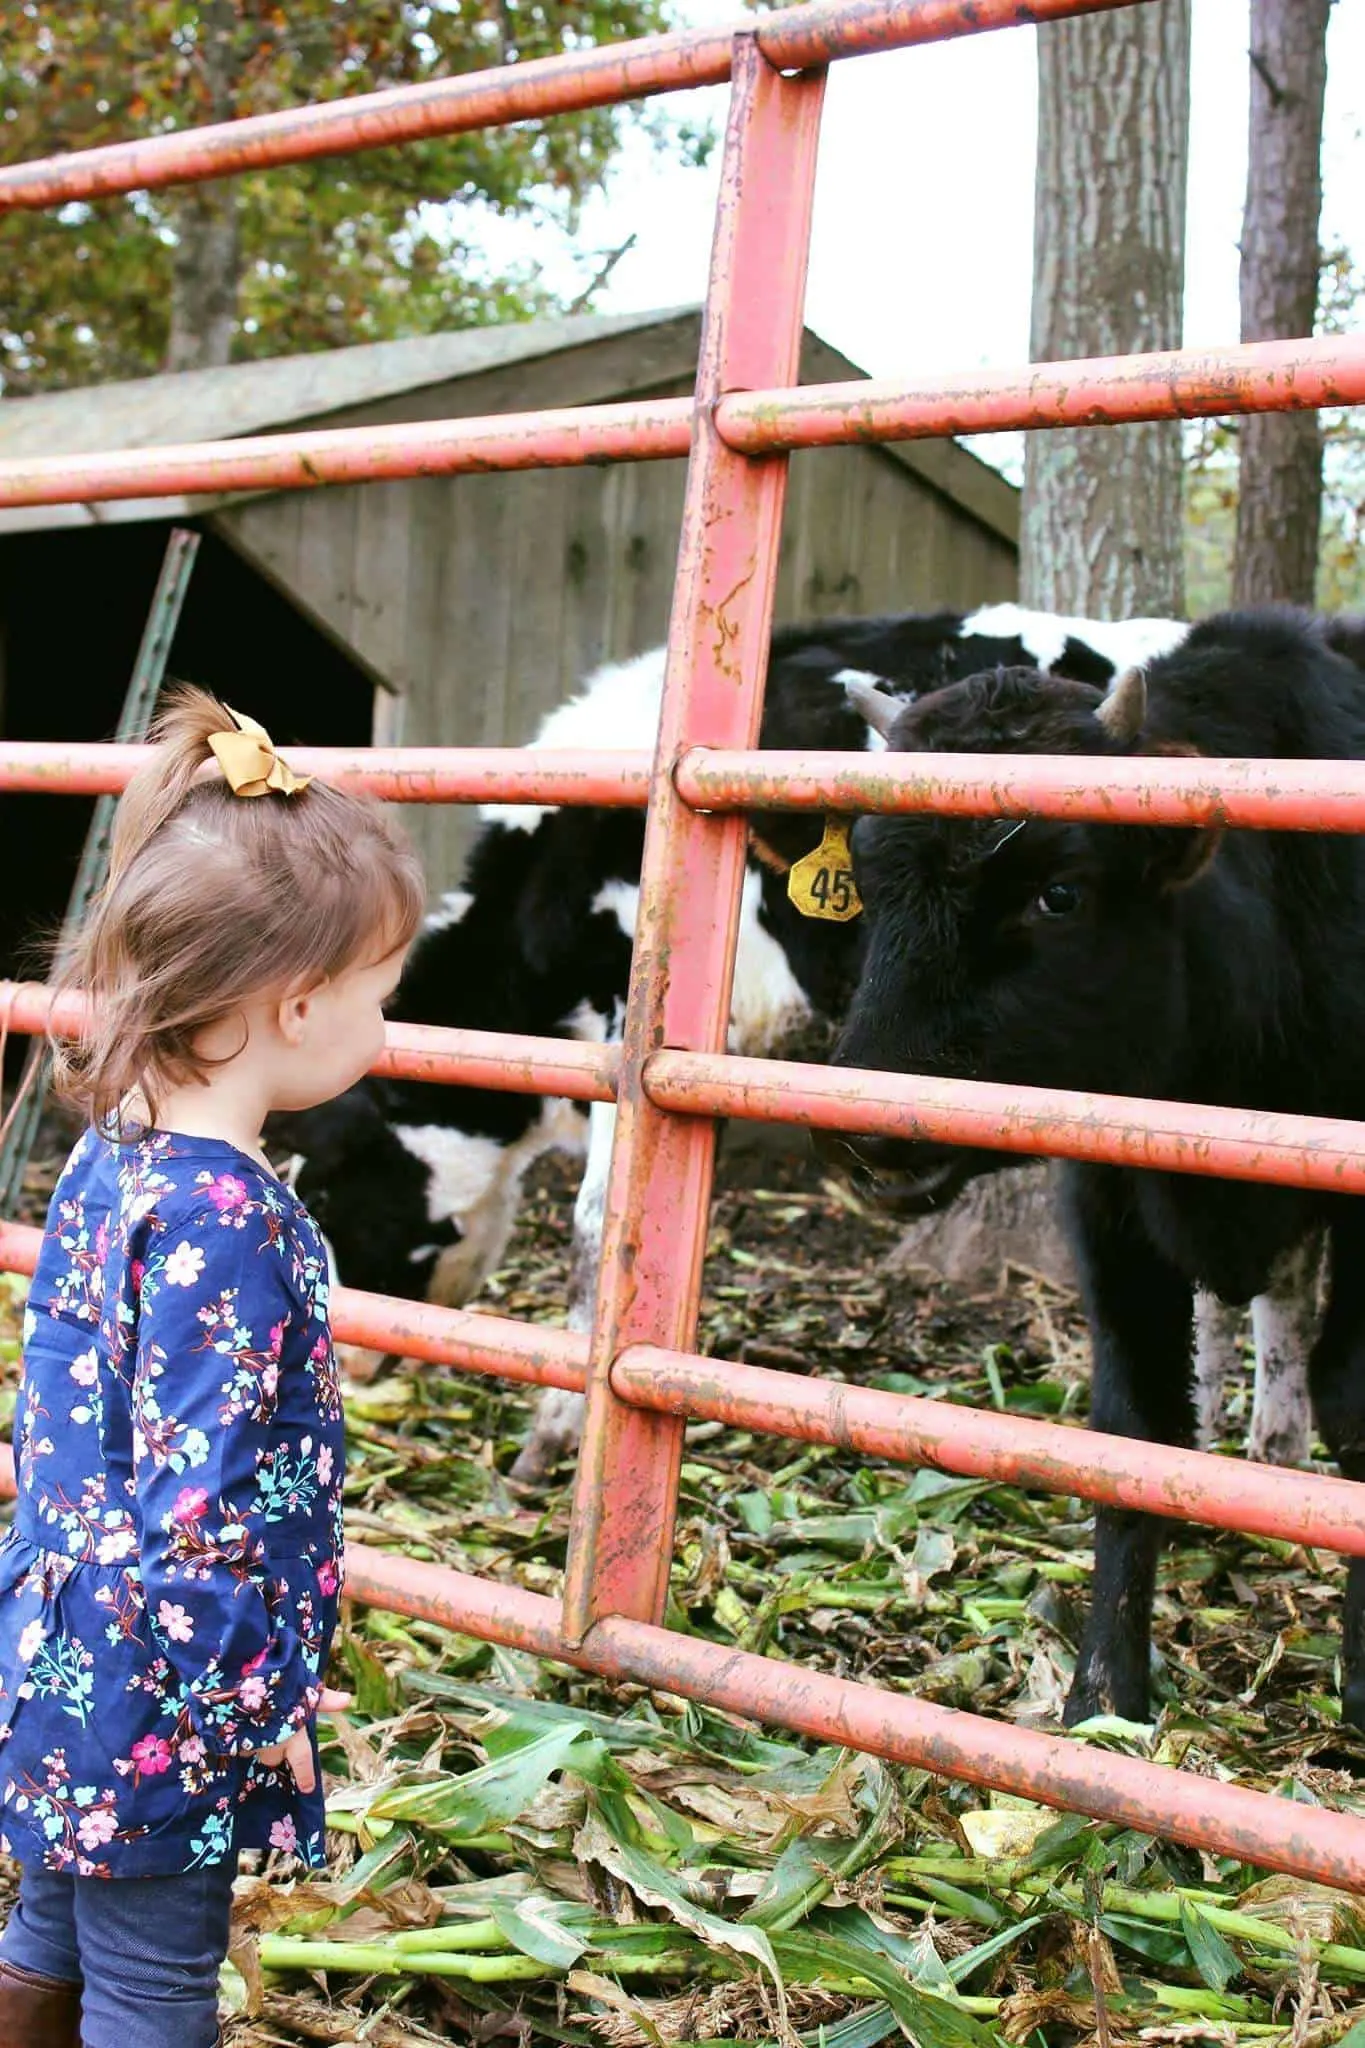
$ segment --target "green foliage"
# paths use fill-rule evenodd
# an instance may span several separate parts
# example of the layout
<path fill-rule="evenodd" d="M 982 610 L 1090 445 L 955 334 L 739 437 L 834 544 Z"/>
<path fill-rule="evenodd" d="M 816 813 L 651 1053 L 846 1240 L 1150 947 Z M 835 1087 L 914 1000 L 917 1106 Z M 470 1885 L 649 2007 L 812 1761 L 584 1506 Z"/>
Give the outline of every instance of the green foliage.
<path fill-rule="evenodd" d="M 669 0 L 301 0 L 144 0 L 135 7 L 22 0 L 0 11 L 0 156 L 13 162 L 317 100 L 331 100 L 648 33 L 669 25 Z M 630 111 L 610 108 L 263 172 L 233 180 L 239 255 L 235 357 L 276 355 L 531 315 L 555 304 L 531 273 L 498 274 L 476 246 L 480 208 L 573 226 L 579 203 L 601 183 Z M 0 373 L 10 394 L 151 373 L 162 367 L 169 333 L 173 262 L 191 198 L 172 189 L 0 220 L 0 257 L 7 282 L 0 314 Z M 708 140 L 656 115 L 652 131 L 658 140 L 700 155 Z M 210 49 L 210 23 L 223 40 Z"/>

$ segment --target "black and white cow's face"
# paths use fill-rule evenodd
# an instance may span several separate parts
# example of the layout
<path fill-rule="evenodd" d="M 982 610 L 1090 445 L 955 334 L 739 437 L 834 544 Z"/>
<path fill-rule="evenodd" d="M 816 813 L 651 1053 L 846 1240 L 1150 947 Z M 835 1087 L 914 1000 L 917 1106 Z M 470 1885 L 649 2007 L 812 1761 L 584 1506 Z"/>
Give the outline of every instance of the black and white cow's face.
<path fill-rule="evenodd" d="M 1002 1083 L 1134 1094 L 1160 1094 L 1179 1044 L 1183 991 L 1175 887 L 1198 867 L 1209 844 L 1199 832 L 1099 826 L 1055 820 L 975 820 L 926 815 L 864 818 L 853 833 L 855 868 L 867 925 L 863 972 L 834 1056 L 837 1065 Z M 1102 755 L 1130 748 L 1141 726 L 1141 676 L 1104 701 L 1095 689 L 1017 669 L 978 677 L 925 698 L 898 716 L 888 735 L 895 750 Z M 870 1178 L 884 1201 L 908 1211 L 945 1206 L 971 1177 L 1009 1164 L 1009 1154 L 869 1136 L 826 1142 L 826 1148 Z"/>

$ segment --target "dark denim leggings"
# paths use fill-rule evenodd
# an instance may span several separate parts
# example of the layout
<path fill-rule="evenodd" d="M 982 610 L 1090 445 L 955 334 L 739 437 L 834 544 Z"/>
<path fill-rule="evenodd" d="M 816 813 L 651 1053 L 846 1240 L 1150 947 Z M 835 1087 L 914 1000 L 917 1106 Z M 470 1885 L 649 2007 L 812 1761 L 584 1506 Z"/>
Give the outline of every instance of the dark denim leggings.
<path fill-rule="evenodd" d="M 84 1878 L 24 1869 L 19 1899 L 0 1938 L 0 1954 L 8 1963 L 48 1978 L 82 1983 L 82 2048 L 213 2048 L 218 2039 L 218 1976 L 227 1948 L 235 1862 L 171 1877 L 117 1879 Z"/>

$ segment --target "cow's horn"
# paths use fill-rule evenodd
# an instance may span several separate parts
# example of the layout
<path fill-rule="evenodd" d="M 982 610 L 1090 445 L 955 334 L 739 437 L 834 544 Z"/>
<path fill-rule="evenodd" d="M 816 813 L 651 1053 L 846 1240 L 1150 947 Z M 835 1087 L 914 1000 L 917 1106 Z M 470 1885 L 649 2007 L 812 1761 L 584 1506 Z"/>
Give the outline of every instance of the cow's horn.
<path fill-rule="evenodd" d="M 1144 672 L 1139 666 L 1126 670 L 1110 688 L 1095 714 L 1111 737 L 1121 743 L 1130 742 L 1140 733 L 1146 717 L 1147 693 Z"/>
<path fill-rule="evenodd" d="M 851 674 L 844 683 L 845 694 L 849 702 L 863 717 L 870 728 L 884 738 L 888 737 L 892 727 L 903 706 L 902 702 L 878 689 L 871 679 Z"/>

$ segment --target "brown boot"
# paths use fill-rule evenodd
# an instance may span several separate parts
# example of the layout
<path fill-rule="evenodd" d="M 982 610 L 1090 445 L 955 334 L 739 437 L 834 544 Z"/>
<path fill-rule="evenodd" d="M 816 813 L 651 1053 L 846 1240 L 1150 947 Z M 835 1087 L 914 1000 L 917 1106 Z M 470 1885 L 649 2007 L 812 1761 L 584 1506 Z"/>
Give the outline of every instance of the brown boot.
<path fill-rule="evenodd" d="M 0 2048 L 80 2048 L 80 2018 L 81 1990 L 79 1983 L 50 1979 L 0 1960 Z"/>

